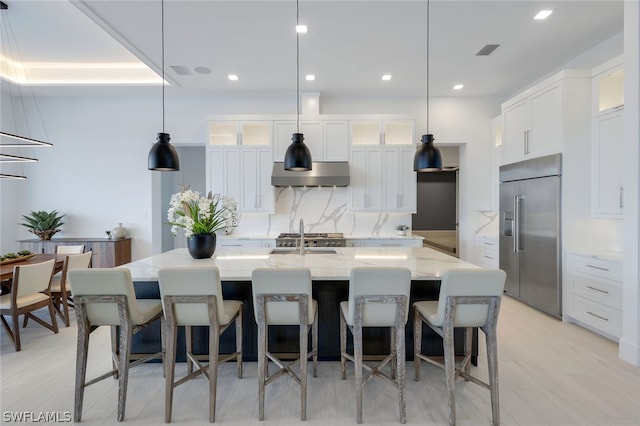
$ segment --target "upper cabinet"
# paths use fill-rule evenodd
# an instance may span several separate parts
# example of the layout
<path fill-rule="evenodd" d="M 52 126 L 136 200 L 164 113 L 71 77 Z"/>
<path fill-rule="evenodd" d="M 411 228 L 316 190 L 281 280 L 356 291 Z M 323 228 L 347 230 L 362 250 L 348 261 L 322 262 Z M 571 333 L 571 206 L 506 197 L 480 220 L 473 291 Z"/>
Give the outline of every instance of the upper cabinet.
<path fill-rule="evenodd" d="M 382 119 L 378 120 L 351 120 L 351 145 L 378 145 L 382 144 L 389 145 L 410 145 L 415 143 L 415 120 L 407 119 Z"/>
<path fill-rule="evenodd" d="M 300 122 L 300 133 L 304 133 L 304 141 L 310 150 L 313 161 L 347 161 L 348 157 L 349 137 L 347 120 L 304 120 Z M 286 150 L 292 141 L 292 134 L 297 132 L 297 124 L 295 120 L 274 121 L 275 137 L 274 161 L 283 161 Z"/>
<path fill-rule="evenodd" d="M 578 71 L 563 71 L 520 95 L 502 104 L 503 130 L 503 143 L 502 160 L 504 164 L 520 161 L 531 158 L 562 152 L 567 136 L 572 130 L 574 110 L 581 107 L 575 104 L 588 100 L 588 74 Z"/>
<path fill-rule="evenodd" d="M 364 146 L 352 148 L 350 165 L 351 181 L 349 188 L 349 210 L 354 211 L 383 212 L 416 212 L 416 173 L 413 169 L 413 158 L 415 151 L 415 147 L 381 146 Z"/>
<path fill-rule="evenodd" d="M 224 121 L 212 121 L 208 122 L 209 139 L 208 146 L 232 145 L 261 146 L 270 146 L 272 142 L 272 122 L 267 120 L 250 120 L 246 121 L 232 120 Z"/>
<path fill-rule="evenodd" d="M 624 89 L 623 82 L 624 72 L 622 57 L 618 57 L 594 69 L 592 81 L 592 147 L 591 154 L 592 164 L 591 185 L 592 215 L 599 216 L 621 217 L 623 213 L 624 203 L 624 176 L 623 172 L 624 156 L 623 118 L 624 114 Z"/>
<path fill-rule="evenodd" d="M 271 175 L 273 162 L 272 157 L 272 150 L 269 146 L 260 148 L 252 147 L 209 147 L 207 151 L 206 167 L 207 171 L 207 191 L 223 194 L 233 197 L 238 202 L 238 210 L 242 213 L 262 212 L 271 214 L 274 210 L 274 191 L 271 185 Z"/>

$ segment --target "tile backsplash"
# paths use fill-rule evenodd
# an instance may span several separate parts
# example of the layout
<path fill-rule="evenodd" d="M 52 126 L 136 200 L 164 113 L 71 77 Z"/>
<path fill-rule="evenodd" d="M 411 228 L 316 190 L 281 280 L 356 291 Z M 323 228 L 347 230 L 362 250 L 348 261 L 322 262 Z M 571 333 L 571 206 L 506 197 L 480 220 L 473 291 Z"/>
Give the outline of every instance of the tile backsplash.
<path fill-rule="evenodd" d="M 305 232 L 337 232 L 353 236 L 386 236 L 395 234 L 395 226 L 402 224 L 411 225 L 411 213 L 352 213 L 347 211 L 348 203 L 348 188 L 341 187 L 329 188 L 298 188 L 280 187 L 275 189 L 275 214 L 243 214 L 238 227 L 234 233 L 238 235 L 266 235 L 275 236 L 282 232 L 298 232 L 300 218 L 304 220 Z"/>

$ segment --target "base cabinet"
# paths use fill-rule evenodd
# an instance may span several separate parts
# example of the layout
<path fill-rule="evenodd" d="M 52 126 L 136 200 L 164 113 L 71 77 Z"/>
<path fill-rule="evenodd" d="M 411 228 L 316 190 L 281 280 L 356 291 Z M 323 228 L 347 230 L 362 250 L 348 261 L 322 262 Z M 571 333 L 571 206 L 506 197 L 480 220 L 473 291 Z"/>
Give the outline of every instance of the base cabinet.
<path fill-rule="evenodd" d="M 57 245 L 85 245 L 85 252 L 92 251 L 92 267 L 97 268 L 107 268 L 114 267 L 131 262 L 131 238 L 119 239 L 115 240 L 101 239 L 71 238 L 55 238 L 47 241 L 37 240 L 23 240 L 19 241 L 21 250 L 29 250 L 34 253 L 55 253 Z"/>
<path fill-rule="evenodd" d="M 567 314 L 570 320 L 574 320 L 592 330 L 609 338 L 618 339 L 622 336 L 622 262 L 607 261 L 590 257 L 571 254 L 567 256 L 568 268 Z"/>

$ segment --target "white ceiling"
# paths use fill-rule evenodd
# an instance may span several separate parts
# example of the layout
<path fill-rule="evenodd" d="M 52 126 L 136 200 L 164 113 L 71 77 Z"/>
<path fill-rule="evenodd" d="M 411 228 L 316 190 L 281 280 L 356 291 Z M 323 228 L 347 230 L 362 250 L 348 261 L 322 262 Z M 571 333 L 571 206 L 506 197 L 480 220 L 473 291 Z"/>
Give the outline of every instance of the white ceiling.
<path fill-rule="evenodd" d="M 432 0 L 430 6 L 430 88 L 432 96 L 508 96 L 529 83 L 557 69 L 590 48 L 619 34 L 623 29 L 623 1 L 545 1 L 476 1 Z M 165 72 L 173 93 L 181 92 L 255 96 L 296 93 L 296 2 L 291 0 L 227 1 L 165 0 Z M 309 33 L 300 35 L 300 90 L 307 92 L 318 92 L 323 96 L 423 96 L 426 90 L 426 1 L 362 1 L 300 0 L 300 22 L 308 25 Z M 127 63 L 139 60 L 161 74 L 161 0 L 47 0 L 5 0 L 13 32 L 24 63 Z M 39 91 L 79 95 L 102 90 L 117 93 L 144 91 L 131 85 L 108 89 L 86 85 L 38 87 Z M 486 44 L 501 44 L 489 57 L 478 57 L 474 54 Z M 545 21 L 534 21 L 533 17 L 540 9 L 553 9 L 553 14 Z M 185 66 L 192 74 L 178 76 L 171 68 L 174 64 Z M 583 58 L 584 66 L 594 66 L 601 58 Z M 454 83 L 465 83 L 464 89 L 458 93 L 451 90 Z M 199 75 L 193 68 L 208 67 L 212 73 Z M 316 74 L 315 82 L 304 81 L 305 73 Z M 384 72 L 394 75 L 390 82 L 380 81 Z M 239 82 L 229 82 L 228 73 L 238 74 Z"/>

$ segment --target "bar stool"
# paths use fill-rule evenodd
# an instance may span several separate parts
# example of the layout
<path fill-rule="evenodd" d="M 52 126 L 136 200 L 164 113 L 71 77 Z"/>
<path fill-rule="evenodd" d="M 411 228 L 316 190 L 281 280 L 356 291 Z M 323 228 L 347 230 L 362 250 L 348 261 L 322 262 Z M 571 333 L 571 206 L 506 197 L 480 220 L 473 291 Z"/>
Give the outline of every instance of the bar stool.
<path fill-rule="evenodd" d="M 223 300 L 219 269 L 215 267 L 177 267 L 158 270 L 160 293 L 164 309 L 167 352 L 165 368 L 166 385 L 165 422 L 171 423 L 173 395 L 174 388 L 201 374 L 209 380 L 209 421 L 214 423 L 215 417 L 217 382 L 217 368 L 219 364 L 233 359 L 237 360 L 237 370 L 238 378 L 242 378 L 242 339 L 243 303 L 239 301 Z M 199 356 L 192 354 L 192 326 L 209 326 L 209 344 L 208 365 L 202 365 L 198 360 Z M 187 357 L 187 375 L 175 382 L 175 362 L 178 326 L 185 326 Z M 236 335 L 236 352 L 219 357 L 219 336 L 234 322 Z M 197 370 L 193 373 L 193 364 L 197 365 Z"/>
<path fill-rule="evenodd" d="M 307 374 L 307 360 L 312 357 L 313 369 L 313 377 L 317 377 L 317 358 L 318 336 L 317 303 L 312 298 L 312 284 L 310 270 L 306 268 L 274 269 L 265 268 L 259 268 L 252 271 L 252 287 L 255 319 L 258 325 L 258 373 L 259 395 L 259 420 L 264 420 L 265 386 L 286 373 L 290 376 L 301 386 L 301 421 L 306 420 Z M 299 356 L 293 363 L 285 364 L 268 350 L 268 326 L 279 326 L 282 325 L 299 325 Z M 270 375 L 268 371 L 268 363 L 269 359 L 279 367 L 278 371 Z M 308 353 L 308 332 L 310 326 L 312 331 L 312 350 Z M 300 363 L 300 375 L 296 374 L 292 369 Z"/>
<path fill-rule="evenodd" d="M 471 269 L 449 271 L 443 274 L 438 301 L 423 301 L 414 303 L 415 314 L 414 319 L 414 339 L 415 381 L 420 379 L 421 359 L 445 369 L 448 396 L 449 414 L 449 425 L 455 425 L 455 379 L 457 375 L 490 390 L 492 410 L 493 424 L 498 425 L 500 421 L 499 414 L 498 374 L 496 328 L 501 299 L 504 289 L 506 274 L 501 270 Z M 471 332 L 474 327 L 480 328 L 486 336 L 486 342 L 489 378 L 488 384 L 470 375 L 471 345 Z M 443 337 L 444 355 L 444 365 L 421 353 L 421 338 L 423 322 Z M 454 339 L 454 330 L 458 327 L 466 328 L 465 355 L 459 366 L 455 366 Z"/>
<path fill-rule="evenodd" d="M 408 317 L 408 307 L 411 283 L 411 271 L 406 268 L 393 268 L 359 267 L 351 270 L 348 301 L 340 303 L 340 336 L 342 379 L 346 379 L 346 360 L 354 361 L 356 391 L 357 423 L 362 423 L 362 394 L 364 385 L 373 376 L 382 377 L 399 389 L 399 404 L 400 420 L 403 425 L 406 421 L 405 381 L 405 327 Z M 363 354 L 362 331 L 363 327 L 391 327 L 391 343 L 390 354 L 373 368 L 363 363 Z M 347 325 L 353 335 L 353 355 L 346 352 Z M 390 363 L 391 375 L 387 375 L 382 369 Z M 367 368 L 368 372 L 363 378 L 362 369 Z"/>
<path fill-rule="evenodd" d="M 131 344 L 132 336 L 155 321 L 162 318 L 162 305 L 160 300 L 136 299 L 130 271 L 124 268 L 96 268 L 70 270 L 68 276 L 73 295 L 78 329 L 74 413 L 74 422 L 81 421 L 84 391 L 86 387 L 112 376 L 118 377 L 118 406 L 117 421 L 123 421 L 125 412 L 129 368 L 133 367 L 152 359 L 163 358 L 163 352 L 148 354 L 131 354 Z M 112 340 L 112 357 L 114 364 L 114 369 L 86 382 L 86 372 L 90 331 L 102 325 L 111 326 Z M 119 348 L 115 345 L 116 340 L 115 335 L 119 329 Z M 140 358 L 130 363 L 131 357 Z"/>

